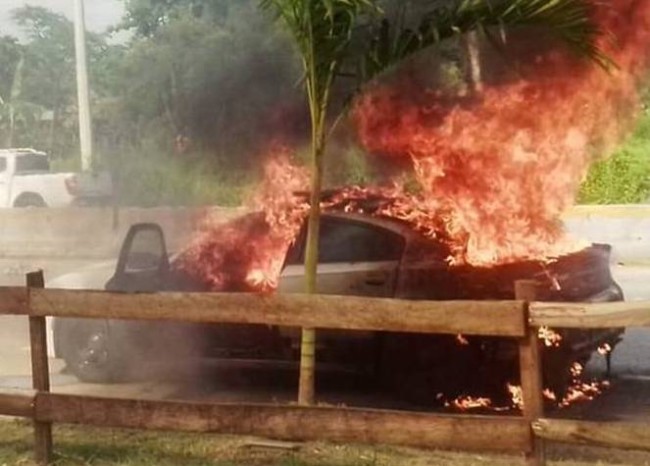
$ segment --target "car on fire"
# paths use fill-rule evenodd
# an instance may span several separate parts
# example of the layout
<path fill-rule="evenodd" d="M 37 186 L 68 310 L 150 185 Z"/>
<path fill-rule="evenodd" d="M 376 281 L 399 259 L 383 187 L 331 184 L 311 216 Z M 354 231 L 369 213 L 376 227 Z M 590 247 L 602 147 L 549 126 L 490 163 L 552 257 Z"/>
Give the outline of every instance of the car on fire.
<path fill-rule="evenodd" d="M 514 282 L 520 279 L 535 279 L 539 285 L 540 299 L 550 301 L 599 302 L 623 300 L 622 290 L 613 280 L 609 270 L 610 246 L 594 245 L 551 262 L 526 261 L 491 267 L 453 266 L 448 262 L 449 251 L 440 243 L 425 237 L 401 220 L 367 214 L 325 211 L 321 221 L 318 281 L 319 293 L 421 300 L 505 300 L 514 298 Z M 372 374 L 382 387 L 419 402 L 430 400 L 436 392 L 454 396 L 504 390 L 507 383 L 517 383 L 518 363 L 516 341 L 494 338 L 319 330 L 318 363 L 345 363 Z M 113 382 L 128 379 L 131 367 L 139 360 L 166 355 L 197 355 L 205 357 L 283 361 L 297 361 L 300 337 L 298 329 L 259 325 L 209 325 L 131 322 L 111 320 L 57 319 L 53 322 L 56 354 L 64 359 L 70 371 L 84 382 Z M 209 284 L 196 278 L 183 267 L 183 252 L 169 257 L 162 228 L 155 224 L 139 224 L 131 227 L 125 239 L 113 275 L 105 285 L 105 290 L 125 292 L 188 291 L 211 292 Z M 560 396 L 569 384 L 571 365 L 577 362 L 584 364 L 597 349 L 607 345 L 612 348 L 620 341 L 623 329 L 597 331 L 558 330 L 545 346 L 545 384 Z M 287 251 L 276 291 L 283 293 L 303 292 L 305 285 L 304 257 L 307 229 L 304 225 Z M 261 213 L 251 213 L 237 220 L 268 228 Z M 231 285 L 228 291 L 243 291 Z"/>

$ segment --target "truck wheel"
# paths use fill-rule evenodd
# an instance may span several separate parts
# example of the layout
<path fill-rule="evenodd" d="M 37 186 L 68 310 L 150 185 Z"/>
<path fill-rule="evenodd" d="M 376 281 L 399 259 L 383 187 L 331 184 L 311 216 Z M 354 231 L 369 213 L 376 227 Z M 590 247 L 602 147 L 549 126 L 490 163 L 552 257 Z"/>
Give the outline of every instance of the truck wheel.
<path fill-rule="evenodd" d="M 47 205 L 41 196 L 37 194 L 33 193 L 26 193 L 21 195 L 14 201 L 14 207 L 19 208 L 35 207 L 40 208 L 47 207 Z"/>
<path fill-rule="evenodd" d="M 121 341 L 119 329 L 106 320 L 74 319 L 62 319 L 57 326 L 61 355 L 66 363 L 68 370 L 82 382 L 97 383 L 113 383 L 122 381 L 127 377 L 129 367 L 126 348 L 126 341 Z"/>

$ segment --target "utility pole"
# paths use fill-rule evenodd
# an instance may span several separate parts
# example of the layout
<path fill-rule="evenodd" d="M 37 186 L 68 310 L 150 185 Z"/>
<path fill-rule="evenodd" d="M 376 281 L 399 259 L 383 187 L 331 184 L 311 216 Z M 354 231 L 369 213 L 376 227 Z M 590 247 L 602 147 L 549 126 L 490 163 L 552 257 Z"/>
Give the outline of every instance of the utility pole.
<path fill-rule="evenodd" d="M 74 19 L 76 63 L 77 88 L 78 98 L 79 120 L 79 129 L 81 156 L 81 165 L 83 171 L 88 171 L 92 169 L 92 125 L 90 111 L 89 90 L 87 66 L 87 56 L 86 49 L 84 5 L 82 0 L 74 0 Z"/>

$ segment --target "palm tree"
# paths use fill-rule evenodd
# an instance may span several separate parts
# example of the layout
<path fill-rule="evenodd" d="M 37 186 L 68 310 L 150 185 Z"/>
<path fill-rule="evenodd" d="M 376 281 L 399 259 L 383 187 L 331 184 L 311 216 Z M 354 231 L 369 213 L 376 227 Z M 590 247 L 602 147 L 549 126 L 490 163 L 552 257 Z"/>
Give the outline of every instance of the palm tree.
<path fill-rule="evenodd" d="M 312 135 L 311 148 L 312 172 L 307 244 L 306 249 L 306 292 L 317 293 L 318 244 L 323 160 L 328 135 L 331 129 L 327 127 L 333 86 L 344 69 L 347 75 L 352 68 L 361 88 L 366 83 L 415 54 L 446 39 L 473 31 L 481 31 L 489 36 L 491 27 L 535 25 L 544 28 L 562 40 L 582 56 L 586 56 L 604 66 L 610 64 L 596 41 L 602 32 L 591 19 L 593 5 L 590 0 L 459 0 L 443 2 L 431 0 L 429 12 L 424 14 L 417 28 L 411 29 L 400 23 L 393 23 L 382 11 L 375 0 L 261 0 L 261 7 L 272 12 L 291 36 L 301 58 L 311 118 Z M 303 329 L 302 335 L 299 404 L 314 404 L 315 329 Z"/>

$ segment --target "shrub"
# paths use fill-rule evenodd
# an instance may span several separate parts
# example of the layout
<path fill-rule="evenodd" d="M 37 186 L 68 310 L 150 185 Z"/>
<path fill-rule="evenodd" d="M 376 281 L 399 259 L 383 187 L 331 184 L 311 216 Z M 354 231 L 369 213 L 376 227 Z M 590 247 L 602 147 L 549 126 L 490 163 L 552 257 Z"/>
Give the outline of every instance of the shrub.
<path fill-rule="evenodd" d="M 624 204 L 646 202 L 650 200 L 650 113 L 646 110 L 639 122 L 635 132 L 610 158 L 597 162 L 592 166 L 588 175 L 581 188 L 579 195 L 579 202 L 590 204 Z"/>

